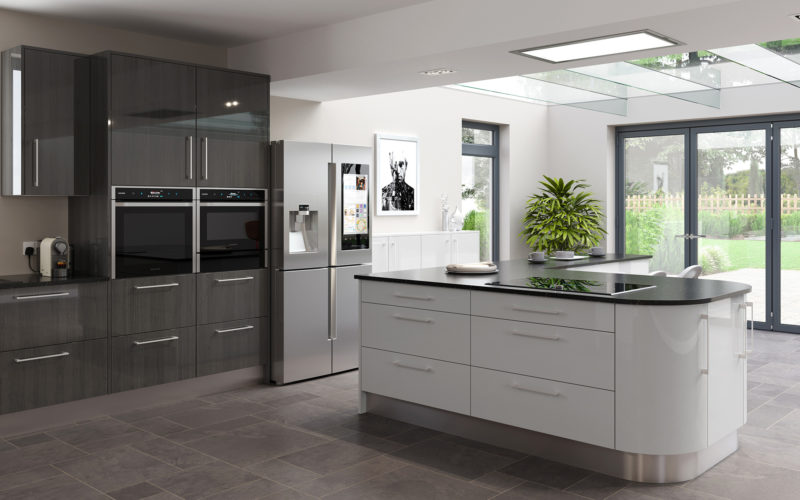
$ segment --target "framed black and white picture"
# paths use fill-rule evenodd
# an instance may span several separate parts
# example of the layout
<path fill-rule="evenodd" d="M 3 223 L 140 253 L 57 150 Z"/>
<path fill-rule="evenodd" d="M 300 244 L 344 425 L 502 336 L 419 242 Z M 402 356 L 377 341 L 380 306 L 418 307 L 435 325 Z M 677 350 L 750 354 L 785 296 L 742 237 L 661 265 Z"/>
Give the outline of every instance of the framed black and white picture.
<path fill-rule="evenodd" d="M 377 195 L 376 215 L 419 215 L 419 153 L 418 142 L 416 138 L 381 134 L 376 134 L 376 182 L 375 191 Z"/>

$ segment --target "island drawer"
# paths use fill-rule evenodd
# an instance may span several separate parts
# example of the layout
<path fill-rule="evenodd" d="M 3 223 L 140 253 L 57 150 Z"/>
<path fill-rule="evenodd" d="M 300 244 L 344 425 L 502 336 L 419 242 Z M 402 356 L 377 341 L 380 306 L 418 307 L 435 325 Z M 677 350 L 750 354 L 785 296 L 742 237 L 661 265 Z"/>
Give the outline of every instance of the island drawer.
<path fill-rule="evenodd" d="M 368 348 L 361 348 L 361 376 L 362 390 L 368 392 L 386 396 L 462 414 L 470 414 L 470 366 L 399 354 Z"/>
<path fill-rule="evenodd" d="M 608 448 L 614 448 L 614 392 L 473 367 L 471 371 L 471 416 Z"/>
<path fill-rule="evenodd" d="M 269 318 L 263 317 L 197 326 L 197 372 L 199 376 L 264 364 L 268 358 L 267 354 Z"/>
<path fill-rule="evenodd" d="M 401 283 L 362 280 L 361 297 L 362 301 L 374 303 L 463 314 L 470 314 L 470 292 L 466 289 L 413 285 Z"/>
<path fill-rule="evenodd" d="M 518 294 L 473 291 L 471 295 L 471 307 L 472 315 L 520 321 L 613 332 L 614 328 L 614 305 L 609 303 L 537 296 Z"/>
<path fill-rule="evenodd" d="M 112 335 L 123 335 L 191 326 L 195 324 L 195 305 L 196 301 L 195 276 L 190 274 L 183 275 L 161 276 L 111 280 L 111 327 Z"/>
<path fill-rule="evenodd" d="M 269 272 L 265 269 L 255 269 L 255 270 L 203 273 L 197 275 L 197 325 L 265 316 L 269 315 Z"/>
<path fill-rule="evenodd" d="M 466 364 L 470 364 L 470 317 L 466 315 L 365 303 L 362 306 L 362 344 L 367 347 Z"/>
<path fill-rule="evenodd" d="M 472 365 L 610 390 L 614 390 L 614 337 L 612 333 L 480 317 L 471 317 L 471 335 Z"/>

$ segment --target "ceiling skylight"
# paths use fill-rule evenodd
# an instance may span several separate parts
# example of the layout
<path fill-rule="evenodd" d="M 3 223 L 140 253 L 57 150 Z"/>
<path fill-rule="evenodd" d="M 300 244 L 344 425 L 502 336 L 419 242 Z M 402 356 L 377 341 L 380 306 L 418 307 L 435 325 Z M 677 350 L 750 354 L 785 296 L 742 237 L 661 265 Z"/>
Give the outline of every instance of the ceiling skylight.
<path fill-rule="evenodd" d="M 535 48 L 512 51 L 516 53 L 554 63 L 571 61 L 596 57 L 678 45 L 678 43 L 665 37 L 649 31 L 644 30 L 638 32 L 628 33 Z"/>

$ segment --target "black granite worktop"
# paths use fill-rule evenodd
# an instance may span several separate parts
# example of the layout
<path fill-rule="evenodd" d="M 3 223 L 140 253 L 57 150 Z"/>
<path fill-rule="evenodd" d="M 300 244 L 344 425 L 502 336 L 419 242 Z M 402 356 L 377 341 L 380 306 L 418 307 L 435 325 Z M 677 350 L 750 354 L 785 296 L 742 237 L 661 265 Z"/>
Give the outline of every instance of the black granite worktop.
<path fill-rule="evenodd" d="M 585 265 L 640 259 L 647 256 L 623 256 L 609 255 L 602 258 L 592 258 L 579 261 L 549 261 L 543 264 L 531 264 L 525 259 L 498 262 L 498 273 L 478 275 L 460 274 L 447 274 L 443 268 L 429 268 L 356 276 L 357 279 L 460 288 L 492 292 L 511 293 L 639 305 L 682 305 L 706 303 L 751 292 L 751 286 L 743 283 L 705 279 L 692 279 L 570 270 L 564 268 Z M 505 282 L 528 277 L 536 277 L 632 283 L 656 286 L 650 288 L 609 296 L 560 291 L 504 287 L 487 284 L 496 281 Z"/>
<path fill-rule="evenodd" d="M 22 275 L 0 275 L 0 290 L 7 289 L 48 286 L 57 285 L 67 285 L 77 283 L 83 283 L 105 281 L 110 279 L 106 277 L 102 277 L 81 275 L 71 276 L 64 278 L 52 278 L 46 277 L 36 274 L 24 274 Z"/>

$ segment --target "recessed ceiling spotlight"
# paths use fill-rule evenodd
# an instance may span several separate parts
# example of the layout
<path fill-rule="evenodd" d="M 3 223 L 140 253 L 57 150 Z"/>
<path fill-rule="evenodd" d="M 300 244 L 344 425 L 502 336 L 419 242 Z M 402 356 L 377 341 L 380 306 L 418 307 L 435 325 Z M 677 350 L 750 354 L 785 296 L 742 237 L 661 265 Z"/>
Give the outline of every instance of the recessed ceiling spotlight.
<path fill-rule="evenodd" d="M 800 20 L 800 14 L 793 14 L 790 16 L 797 20 Z"/>
<path fill-rule="evenodd" d="M 632 52 L 649 49 L 679 45 L 682 43 L 648 30 L 626 33 L 545 46 L 511 51 L 517 54 L 554 63 L 558 63 L 609 55 Z"/>
<path fill-rule="evenodd" d="M 456 71 L 452 69 L 444 68 L 439 68 L 435 69 L 432 69 L 418 72 L 419 74 L 427 76 L 440 76 L 455 73 Z"/>

